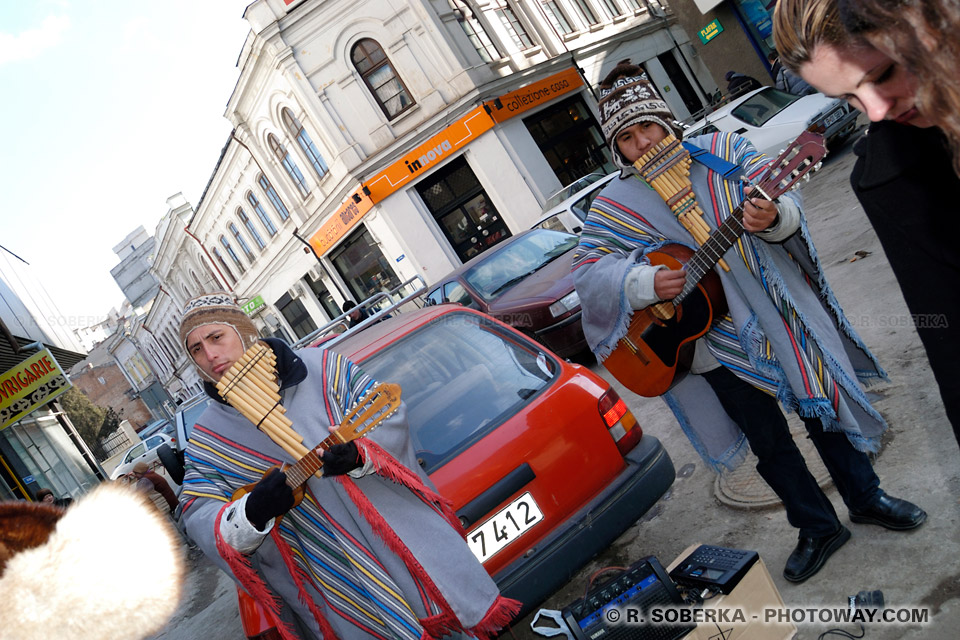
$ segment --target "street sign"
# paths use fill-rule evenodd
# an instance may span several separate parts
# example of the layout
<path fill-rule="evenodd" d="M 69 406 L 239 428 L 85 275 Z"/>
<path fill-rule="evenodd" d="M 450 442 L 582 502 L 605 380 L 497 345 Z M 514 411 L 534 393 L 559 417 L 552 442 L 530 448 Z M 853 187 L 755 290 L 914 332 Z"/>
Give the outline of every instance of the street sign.
<path fill-rule="evenodd" d="M 699 36 L 702 43 L 706 44 L 722 32 L 723 28 L 719 21 L 715 19 L 699 31 Z"/>
<path fill-rule="evenodd" d="M 265 305 L 264 301 L 261 296 L 257 295 L 249 300 L 248 302 L 243 305 L 242 309 L 245 314 L 250 315 L 258 310 Z"/>

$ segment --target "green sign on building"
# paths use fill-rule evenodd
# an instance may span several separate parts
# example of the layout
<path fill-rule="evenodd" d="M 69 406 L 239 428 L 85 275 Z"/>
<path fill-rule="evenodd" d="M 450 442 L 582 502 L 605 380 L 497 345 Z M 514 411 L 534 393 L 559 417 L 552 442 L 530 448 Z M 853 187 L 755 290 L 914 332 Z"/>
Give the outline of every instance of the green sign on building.
<path fill-rule="evenodd" d="M 720 22 L 716 19 L 699 31 L 699 36 L 702 43 L 706 44 L 724 30 Z"/>
<path fill-rule="evenodd" d="M 264 301 L 261 296 L 257 295 L 249 300 L 249 301 L 242 306 L 242 310 L 248 315 L 252 314 L 265 305 Z"/>

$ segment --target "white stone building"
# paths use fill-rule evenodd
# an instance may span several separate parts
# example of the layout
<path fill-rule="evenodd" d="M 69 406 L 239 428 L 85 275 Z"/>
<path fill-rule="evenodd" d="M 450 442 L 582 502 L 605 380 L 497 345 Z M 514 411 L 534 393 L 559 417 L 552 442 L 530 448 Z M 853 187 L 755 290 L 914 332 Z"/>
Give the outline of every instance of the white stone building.
<path fill-rule="evenodd" d="M 617 62 L 627 58 L 644 66 L 679 119 L 701 108 L 718 87 L 670 12 L 645 0 L 255 0 L 244 12 L 251 28 L 238 60 L 241 73 L 224 115 L 235 125 L 195 211 L 185 202 L 174 203 L 157 232 L 154 270 L 162 290 L 145 323 L 156 334 L 176 337 L 176 319 L 187 297 L 216 288 L 231 290 L 264 333 L 297 340 L 338 313 L 344 299 L 359 301 L 417 276 L 430 283 L 502 239 L 530 227 L 550 194 L 589 172 L 613 170 L 596 118 L 595 86 Z M 183 389 L 189 367 L 174 354 L 169 382 Z M 178 231 L 170 216 L 185 224 Z"/>

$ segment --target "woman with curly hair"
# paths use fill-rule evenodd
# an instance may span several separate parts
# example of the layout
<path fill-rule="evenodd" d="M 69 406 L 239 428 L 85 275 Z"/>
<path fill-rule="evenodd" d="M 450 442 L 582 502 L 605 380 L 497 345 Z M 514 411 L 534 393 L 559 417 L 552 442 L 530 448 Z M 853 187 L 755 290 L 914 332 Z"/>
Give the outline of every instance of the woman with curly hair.
<path fill-rule="evenodd" d="M 960 183 L 944 131 L 935 125 L 944 121 L 942 106 L 934 106 L 926 70 L 916 75 L 911 66 L 919 63 L 919 49 L 899 59 L 878 46 L 881 39 L 874 30 L 864 29 L 852 35 L 841 19 L 840 5 L 851 6 L 898 5 L 898 18 L 920 26 L 919 16 L 930 17 L 927 0 L 779 0 L 774 11 L 774 39 L 783 64 L 795 70 L 809 83 L 827 95 L 841 97 L 868 116 L 872 123 L 853 149 L 858 158 L 851 175 L 851 184 L 879 239 L 900 286 L 931 365 L 954 435 L 960 443 L 960 378 L 953 373 L 960 354 L 960 254 L 955 239 L 960 236 Z M 942 70 L 930 76 L 945 87 L 957 84 L 956 72 Z M 925 59 L 931 68 L 946 64 L 946 57 L 930 55 Z M 914 36 L 923 48 L 931 31 L 917 29 Z M 945 88 L 936 95 L 949 96 L 951 91 Z M 886 24 L 885 18 L 876 16 L 877 24 Z"/>

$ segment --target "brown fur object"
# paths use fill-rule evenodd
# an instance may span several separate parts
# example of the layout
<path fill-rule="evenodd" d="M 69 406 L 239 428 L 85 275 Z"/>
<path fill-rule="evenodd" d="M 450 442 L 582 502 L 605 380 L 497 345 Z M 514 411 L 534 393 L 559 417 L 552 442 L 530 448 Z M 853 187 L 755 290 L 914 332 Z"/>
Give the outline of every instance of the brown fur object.
<path fill-rule="evenodd" d="M 19 552 L 39 546 L 45 543 L 64 512 L 62 508 L 44 503 L 11 502 L 0 502 L 0 576 L 2 576 L 8 559 Z"/>

